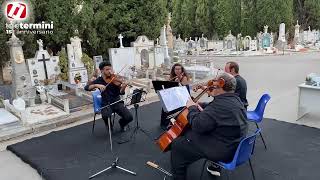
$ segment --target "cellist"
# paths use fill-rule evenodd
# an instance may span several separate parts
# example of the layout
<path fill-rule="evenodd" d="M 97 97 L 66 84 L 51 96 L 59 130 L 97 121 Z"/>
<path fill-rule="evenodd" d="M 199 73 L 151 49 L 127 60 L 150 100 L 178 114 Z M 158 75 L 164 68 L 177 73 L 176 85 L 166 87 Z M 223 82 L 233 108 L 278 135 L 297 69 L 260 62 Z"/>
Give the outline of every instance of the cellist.
<path fill-rule="evenodd" d="M 197 103 L 193 102 L 191 99 L 187 102 L 186 106 L 189 112 L 187 118 L 191 127 L 186 130 L 183 136 L 174 139 L 171 145 L 171 164 L 174 180 L 185 180 L 186 176 L 186 170 L 188 165 L 202 158 L 206 158 L 215 162 L 219 161 L 223 161 L 227 162 L 231 160 L 241 139 L 246 136 L 247 129 L 246 112 L 242 102 L 234 91 L 236 87 L 236 81 L 233 76 L 221 71 L 213 81 L 213 85 L 209 87 L 207 93 L 215 99 L 205 106 L 207 107 L 202 107 Z M 220 169 L 216 166 L 215 169 L 210 169 L 211 174 L 220 176 Z"/>
<path fill-rule="evenodd" d="M 102 108 L 119 100 L 119 102 L 114 104 L 107 108 L 103 108 L 101 111 L 102 117 L 105 123 L 107 130 L 108 128 L 108 119 L 114 111 L 121 117 L 119 121 L 120 127 L 122 132 L 126 131 L 126 127 L 128 123 L 130 123 L 133 119 L 133 117 L 129 110 L 126 108 L 123 101 L 120 101 L 120 95 L 124 95 L 127 84 L 119 78 L 114 74 L 113 69 L 110 63 L 104 61 L 99 64 L 99 68 L 101 72 L 101 76 L 86 85 L 84 89 L 90 91 L 97 88 L 100 89 L 102 98 Z"/>

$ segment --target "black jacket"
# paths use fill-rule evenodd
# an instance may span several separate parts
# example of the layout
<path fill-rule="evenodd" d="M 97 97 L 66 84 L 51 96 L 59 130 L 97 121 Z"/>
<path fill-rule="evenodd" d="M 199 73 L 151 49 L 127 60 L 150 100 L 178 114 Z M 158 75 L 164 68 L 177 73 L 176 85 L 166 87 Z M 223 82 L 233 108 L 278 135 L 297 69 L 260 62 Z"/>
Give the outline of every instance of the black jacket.
<path fill-rule="evenodd" d="M 239 75 L 236 75 L 235 77 L 237 85 L 236 84 L 236 88 L 235 93 L 238 94 L 238 95 L 243 103 L 246 108 L 248 106 L 248 102 L 246 97 L 247 93 L 247 85 L 245 79 Z"/>
<path fill-rule="evenodd" d="M 247 130 L 247 121 L 246 111 L 241 101 L 238 96 L 234 93 L 226 93 L 215 97 L 213 101 L 208 104 L 201 113 L 196 106 L 189 107 L 188 119 L 191 125 L 191 130 L 186 132 L 186 137 L 206 155 L 209 160 L 216 161 L 230 161 L 233 157 L 238 145 L 242 138 L 246 136 Z"/>
<path fill-rule="evenodd" d="M 89 90 L 89 86 L 93 84 L 100 84 L 106 86 L 107 86 L 105 90 L 101 93 L 102 99 L 102 107 L 117 101 L 120 100 L 120 95 L 124 95 L 125 93 L 123 92 L 122 94 L 120 91 L 121 88 L 120 87 L 115 85 L 112 83 L 108 84 L 102 77 L 99 77 L 91 83 L 86 85 L 84 88 L 84 89 L 88 91 Z"/>

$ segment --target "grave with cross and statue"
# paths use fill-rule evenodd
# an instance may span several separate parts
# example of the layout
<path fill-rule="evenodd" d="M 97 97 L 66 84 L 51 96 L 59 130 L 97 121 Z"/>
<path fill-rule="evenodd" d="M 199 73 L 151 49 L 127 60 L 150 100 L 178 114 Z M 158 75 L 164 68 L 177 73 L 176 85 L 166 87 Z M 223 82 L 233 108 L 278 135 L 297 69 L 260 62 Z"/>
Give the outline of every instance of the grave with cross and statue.
<path fill-rule="evenodd" d="M 51 74 L 50 68 L 54 68 L 54 66 L 49 65 L 50 61 L 54 61 L 43 49 L 43 45 L 42 41 L 38 40 L 39 47 L 39 51 L 36 52 L 35 58 L 27 60 L 24 59 L 24 55 L 22 47 L 24 42 L 17 38 L 14 33 L 13 33 L 7 44 L 9 45 L 10 53 L 10 57 L 12 69 L 12 76 L 11 99 L 7 99 L 3 101 L 4 103 L 5 109 L 2 109 L 0 116 L 4 116 L 9 117 L 11 113 L 18 118 L 18 123 L 21 123 L 22 125 L 29 126 L 48 121 L 64 117 L 68 115 L 68 113 L 58 108 L 53 105 L 46 103 L 36 103 L 36 89 L 39 89 L 41 80 L 45 80 L 47 76 L 49 79 Z M 32 83 L 32 80 L 34 83 L 35 78 L 37 78 L 39 83 L 37 85 Z M 34 62 L 34 64 L 30 63 L 31 67 L 28 68 L 28 64 L 29 60 Z M 33 70 L 37 70 L 36 74 Z M 34 75 L 39 75 L 36 77 L 34 77 Z M 1 125 L 4 122 L 0 122 Z"/>

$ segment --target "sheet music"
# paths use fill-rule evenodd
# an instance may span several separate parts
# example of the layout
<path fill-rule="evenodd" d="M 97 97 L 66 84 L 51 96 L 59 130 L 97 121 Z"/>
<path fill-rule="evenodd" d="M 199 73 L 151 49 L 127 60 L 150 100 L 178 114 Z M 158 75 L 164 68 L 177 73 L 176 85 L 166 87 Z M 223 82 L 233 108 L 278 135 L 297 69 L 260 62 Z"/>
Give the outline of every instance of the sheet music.
<path fill-rule="evenodd" d="M 183 107 L 185 106 L 187 101 L 190 99 L 190 95 L 186 87 L 184 86 L 180 86 L 182 87 L 175 87 L 158 91 L 158 94 L 163 105 L 164 110 L 167 112 L 172 111 L 178 108 Z"/>

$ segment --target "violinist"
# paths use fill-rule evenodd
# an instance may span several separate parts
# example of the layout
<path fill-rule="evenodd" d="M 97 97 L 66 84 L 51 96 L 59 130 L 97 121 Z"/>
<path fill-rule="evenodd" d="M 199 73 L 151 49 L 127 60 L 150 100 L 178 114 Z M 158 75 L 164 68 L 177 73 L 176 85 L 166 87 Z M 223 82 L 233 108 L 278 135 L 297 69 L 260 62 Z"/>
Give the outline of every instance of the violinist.
<path fill-rule="evenodd" d="M 189 77 L 185 69 L 181 64 L 177 63 L 175 64 L 174 64 L 171 70 L 170 75 L 170 81 L 174 81 L 178 82 L 182 85 L 184 86 L 189 84 Z"/>
<path fill-rule="evenodd" d="M 90 91 L 94 89 L 98 89 L 101 91 L 102 101 L 101 107 L 104 107 L 117 101 L 119 102 L 101 110 L 102 117 L 108 130 L 108 119 L 114 111 L 116 113 L 121 117 L 119 121 L 120 127 L 122 132 L 126 131 L 126 127 L 128 123 L 130 123 L 133 119 L 133 117 L 129 110 L 126 108 L 123 101 L 118 101 L 120 100 L 120 95 L 124 95 L 127 84 L 124 82 L 114 74 L 111 64 L 104 61 L 100 63 L 99 68 L 101 72 L 101 76 L 85 86 L 85 90 Z"/>
<path fill-rule="evenodd" d="M 177 63 L 172 66 L 170 74 L 170 78 L 169 81 L 173 81 L 178 82 L 183 86 L 186 86 L 189 92 L 189 77 L 185 69 L 181 64 Z M 168 119 L 168 116 L 177 112 L 181 110 L 183 108 L 180 108 L 170 112 L 164 112 L 163 108 L 161 114 L 161 118 L 160 127 L 164 130 L 166 130 L 168 127 L 170 123 L 170 119 Z"/>
<path fill-rule="evenodd" d="M 208 95 L 213 96 L 214 100 L 209 103 L 206 107 L 202 107 L 197 103 L 193 102 L 191 99 L 187 102 L 186 106 L 189 112 L 187 118 L 191 127 L 186 130 L 183 136 L 180 136 L 171 142 L 171 164 L 174 180 L 185 180 L 187 166 L 196 161 L 202 158 L 208 159 L 214 162 L 220 161 L 229 162 L 233 157 L 238 145 L 243 137 L 245 137 L 247 132 L 246 111 L 243 104 L 238 96 L 234 93 L 236 86 L 236 81 L 233 76 L 225 72 L 220 72 L 214 80 L 211 80 L 212 84 L 206 88 Z M 206 168 L 212 175 L 220 176 L 220 168 L 217 166 L 212 166 L 211 169 Z"/>

